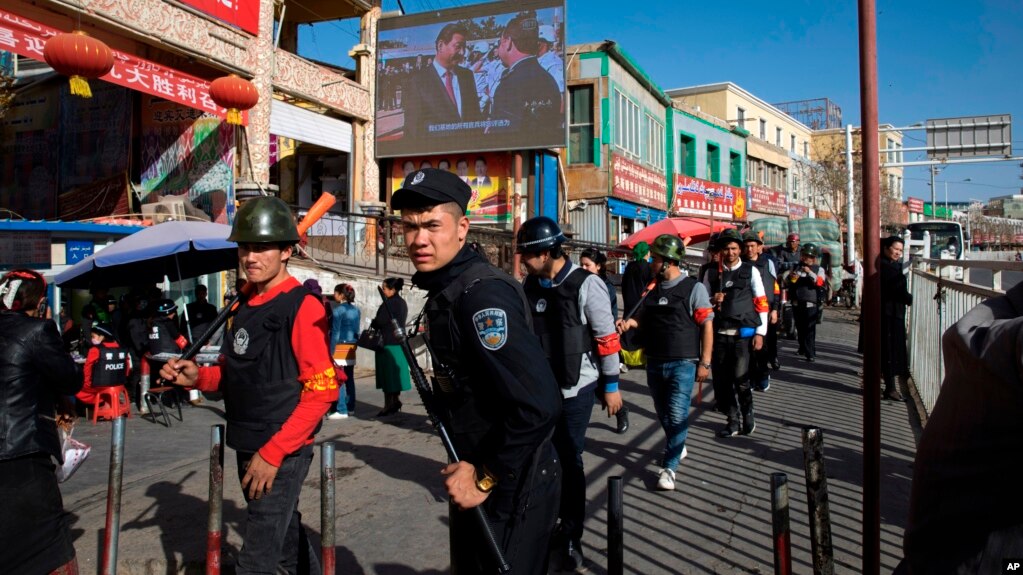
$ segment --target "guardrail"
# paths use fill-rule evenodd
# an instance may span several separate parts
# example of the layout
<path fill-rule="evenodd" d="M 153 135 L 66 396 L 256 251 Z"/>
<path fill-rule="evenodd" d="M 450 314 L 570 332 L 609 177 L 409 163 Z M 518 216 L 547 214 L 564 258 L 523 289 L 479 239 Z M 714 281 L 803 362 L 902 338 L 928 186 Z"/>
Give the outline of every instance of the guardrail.
<path fill-rule="evenodd" d="M 1023 272 L 1023 263 L 998 261 L 927 259 L 914 258 L 911 265 L 910 290 L 913 296 L 913 304 L 909 309 L 908 332 L 909 366 L 913 381 L 927 415 L 931 413 L 938 396 L 944 376 L 944 360 L 940 340 L 944 332 L 978 304 L 989 298 L 1004 294 L 1003 285 L 1003 273 L 1008 271 Z M 982 286 L 970 281 L 977 277 L 977 270 L 988 270 L 991 275 L 991 287 Z M 961 270 L 962 281 L 956 280 L 957 270 Z"/>

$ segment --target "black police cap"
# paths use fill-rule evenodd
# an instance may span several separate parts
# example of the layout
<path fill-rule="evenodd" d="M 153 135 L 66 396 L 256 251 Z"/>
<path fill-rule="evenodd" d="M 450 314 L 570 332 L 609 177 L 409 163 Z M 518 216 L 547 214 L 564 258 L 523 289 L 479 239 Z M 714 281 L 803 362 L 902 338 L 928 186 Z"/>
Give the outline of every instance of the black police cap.
<path fill-rule="evenodd" d="M 98 323 L 91 326 L 91 331 L 99 334 L 103 336 L 109 340 L 115 338 L 112 327 L 109 323 Z"/>
<path fill-rule="evenodd" d="M 472 191 L 468 184 L 455 174 L 447 171 L 433 168 L 425 168 L 408 174 L 401 188 L 393 193 L 391 200 L 391 208 L 396 211 L 405 208 L 423 208 L 450 202 L 456 202 L 463 213 L 466 211 Z"/>

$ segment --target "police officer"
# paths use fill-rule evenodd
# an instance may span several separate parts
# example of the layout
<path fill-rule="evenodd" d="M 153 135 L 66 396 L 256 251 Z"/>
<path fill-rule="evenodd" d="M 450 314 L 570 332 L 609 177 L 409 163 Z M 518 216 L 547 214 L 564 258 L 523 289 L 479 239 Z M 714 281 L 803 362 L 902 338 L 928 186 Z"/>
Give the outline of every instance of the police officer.
<path fill-rule="evenodd" d="M 539 341 L 531 329 L 527 302 L 519 282 L 494 267 L 465 243 L 470 223 L 464 215 L 472 189 L 454 173 L 429 168 L 410 173 L 392 197 L 391 208 L 401 211 L 404 236 L 410 259 L 417 270 L 412 283 L 428 292 L 425 308 L 426 332 L 438 378 L 434 387 L 443 409 L 438 415 L 448 429 L 461 461 L 444 467 L 445 485 L 453 505 L 463 511 L 483 505 L 514 574 L 546 573 L 548 545 L 558 511 L 561 469 L 550 439 L 561 408 L 559 388 Z M 452 570 L 453 574 L 494 573 L 497 567 L 483 544 L 482 534 L 470 514 L 453 509 L 450 517 Z"/>
<path fill-rule="evenodd" d="M 326 320 L 323 304 L 288 273 L 287 265 L 299 238 L 293 215 L 286 204 L 276 197 L 260 197 L 249 200 L 238 210 L 229 240 L 238 242 L 239 264 L 253 288 L 237 313 L 222 345 L 223 365 L 203 367 L 203 378 L 198 377 L 200 368 L 192 361 L 170 359 L 159 375 L 179 385 L 197 386 L 204 391 L 223 390 L 227 423 L 227 445 L 236 451 L 238 473 L 246 503 L 247 518 L 243 545 L 237 560 L 237 573 L 295 573 L 306 563 L 311 574 L 320 570 L 318 557 L 305 535 L 297 509 L 299 495 L 313 456 L 312 441 L 331 402 L 338 399 L 338 377 L 327 349 Z"/>
<path fill-rule="evenodd" d="M 769 310 L 767 331 L 763 346 L 760 350 L 753 352 L 751 360 L 751 384 L 754 390 L 761 391 L 767 391 L 770 386 L 770 369 L 776 360 L 778 319 L 781 304 L 780 289 L 777 278 L 777 272 L 773 259 L 763 252 L 763 242 L 759 233 L 751 230 L 743 234 L 744 247 L 743 258 L 757 268 L 765 288 Z"/>
<path fill-rule="evenodd" d="M 97 393 L 97 388 L 104 387 L 122 386 L 126 385 L 131 366 L 128 349 L 120 345 L 116 339 L 111 324 L 97 323 L 91 327 L 91 346 L 87 355 L 84 367 L 84 382 L 81 390 L 74 395 L 78 400 L 88 405 L 94 403 Z"/>
<path fill-rule="evenodd" d="M 516 250 L 528 275 L 523 286 L 532 313 L 533 329 L 540 340 L 561 390 L 562 409 L 552 438 L 563 468 L 562 492 L 559 513 L 560 525 L 554 546 L 560 555 L 560 569 L 573 572 L 582 567 L 584 560 L 581 547 L 586 500 L 586 485 L 582 457 L 586 431 L 595 401 L 595 392 L 599 393 L 609 417 L 617 414 L 623 403 L 618 389 L 620 345 L 606 287 L 600 279 L 572 262 L 561 248 L 566 239 L 555 220 L 542 216 L 528 220 L 521 225 L 516 238 Z"/>
<path fill-rule="evenodd" d="M 676 236 L 664 234 L 655 239 L 651 252 L 653 256 L 652 269 L 660 280 L 646 298 L 634 318 L 619 320 L 618 327 L 623 333 L 636 328 L 648 354 L 647 367 L 647 383 L 654 401 L 655 410 L 666 438 L 657 485 L 658 490 L 674 490 L 676 470 L 681 459 L 687 456 L 688 417 L 694 383 L 704 381 L 710 372 L 713 342 L 713 310 L 706 289 L 702 283 L 684 273 L 680 267 L 685 251 L 682 241 Z"/>
<path fill-rule="evenodd" d="M 189 337 L 193 339 L 201 337 L 216 317 L 218 313 L 217 308 L 212 304 L 208 302 L 208 290 L 205 285 L 199 284 L 194 288 L 195 301 L 186 305 L 188 328 L 182 320 L 182 333 L 190 333 Z"/>
<path fill-rule="evenodd" d="M 796 233 L 789 233 L 786 239 L 786 243 L 775 246 L 772 250 L 778 269 L 779 277 L 783 278 L 787 276 L 789 272 L 798 267 L 800 260 L 800 236 Z M 780 317 L 781 324 L 780 331 L 790 340 L 796 338 L 795 329 L 793 323 L 793 309 L 791 303 L 786 301 L 788 295 L 787 290 L 783 290 L 782 296 L 783 300 Z"/>
<path fill-rule="evenodd" d="M 742 237 L 735 229 L 721 231 L 717 243 L 719 250 L 719 265 L 708 270 L 703 283 L 711 297 L 711 302 L 715 304 L 713 358 L 714 389 L 719 409 L 727 415 L 727 426 L 718 432 L 719 437 L 732 437 L 740 434 L 749 435 L 755 430 L 755 423 L 749 370 L 751 353 L 762 348 L 767 329 L 768 309 L 766 294 L 760 275 L 751 263 L 742 261 L 740 255 L 743 244 Z M 740 412 L 742 419 L 740 429 Z"/>
<path fill-rule="evenodd" d="M 188 342 L 186 338 L 180 334 L 177 319 L 177 305 L 172 299 L 158 299 L 152 306 L 152 315 L 148 321 L 146 335 L 146 348 L 147 354 L 145 359 L 148 363 L 151 375 L 159 373 L 165 363 L 166 359 L 156 359 L 152 356 L 163 354 L 178 354 L 187 346 Z M 141 389 L 140 402 L 144 404 L 143 395 L 149 391 L 149 384 L 143 378 L 140 384 Z"/>
<path fill-rule="evenodd" d="M 718 267 L 719 253 L 717 241 L 720 234 L 717 232 L 713 232 L 710 236 L 709 242 L 705 251 L 706 262 L 701 265 L 698 271 L 697 278 L 701 283 L 704 281 L 707 271 L 713 267 Z"/>
<path fill-rule="evenodd" d="M 815 349 L 816 327 L 826 278 L 824 270 L 815 263 L 820 252 L 814 243 L 806 243 L 800 250 L 801 257 L 800 266 L 788 273 L 786 283 L 792 304 L 799 346 L 797 353 L 804 356 L 809 362 L 815 361 Z"/>

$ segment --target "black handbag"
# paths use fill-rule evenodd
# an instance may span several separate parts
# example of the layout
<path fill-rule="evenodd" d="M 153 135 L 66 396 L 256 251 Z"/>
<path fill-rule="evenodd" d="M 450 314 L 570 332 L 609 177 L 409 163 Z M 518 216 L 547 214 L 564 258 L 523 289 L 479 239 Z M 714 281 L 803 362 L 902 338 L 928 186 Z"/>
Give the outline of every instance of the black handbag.
<path fill-rule="evenodd" d="M 379 351 L 383 350 L 385 346 L 382 333 L 378 330 L 374 328 L 366 328 L 360 335 L 357 342 L 357 346 L 374 351 Z"/>

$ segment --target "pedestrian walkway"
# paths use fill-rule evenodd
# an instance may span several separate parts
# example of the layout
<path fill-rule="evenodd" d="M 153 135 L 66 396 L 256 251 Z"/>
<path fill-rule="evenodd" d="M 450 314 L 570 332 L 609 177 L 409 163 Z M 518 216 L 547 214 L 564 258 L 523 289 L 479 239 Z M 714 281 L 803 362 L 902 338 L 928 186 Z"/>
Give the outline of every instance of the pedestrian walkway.
<path fill-rule="evenodd" d="M 819 350 L 816 364 L 796 359 L 794 342 L 782 342 L 781 367 L 767 393 L 756 393 L 757 428 L 753 436 L 719 439 L 713 435 L 725 418 L 712 411 L 711 384 L 704 384 L 703 405 L 692 410 L 687 459 L 680 465 L 674 493 L 654 490 L 663 435 L 655 420 L 642 369 L 623 374 L 622 388 L 631 409 L 631 427 L 625 435 L 614 434 L 614 419 L 594 410 L 585 457 L 588 479 L 588 517 L 583 542 L 590 573 L 606 573 L 606 483 L 609 476 L 623 476 L 625 491 L 625 566 L 628 573 L 770 573 L 772 568 L 769 476 L 776 471 L 789 475 L 794 572 L 812 572 L 800 436 L 803 425 L 817 425 L 824 430 L 836 572 L 859 572 L 862 475 L 860 359 L 855 353 L 856 326 L 845 312 L 830 309 L 818 332 Z M 317 439 L 336 442 L 338 573 L 394 575 L 447 573 L 447 503 L 439 472 L 444 460 L 443 450 L 414 394 L 405 393 L 403 413 L 389 418 L 374 419 L 383 401 L 370 376 L 359 379 L 359 417 L 325 423 Z M 210 425 L 221 422 L 222 404 L 211 402 L 185 410 L 185 422 L 169 429 L 134 417 L 127 422 L 124 489 L 118 573 L 168 573 L 199 566 L 204 561 Z M 885 403 L 882 407 L 882 572 L 891 572 L 900 559 L 915 444 L 908 404 Z M 110 425 L 82 423 L 76 436 L 95 447 L 90 458 L 76 476 L 62 486 L 83 573 L 96 571 L 103 536 Z M 231 565 L 241 542 L 244 504 L 237 482 L 233 453 L 228 449 L 225 465 L 225 565 Z M 301 506 L 305 524 L 319 534 L 319 461 L 318 456 L 305 485 Z"/>

